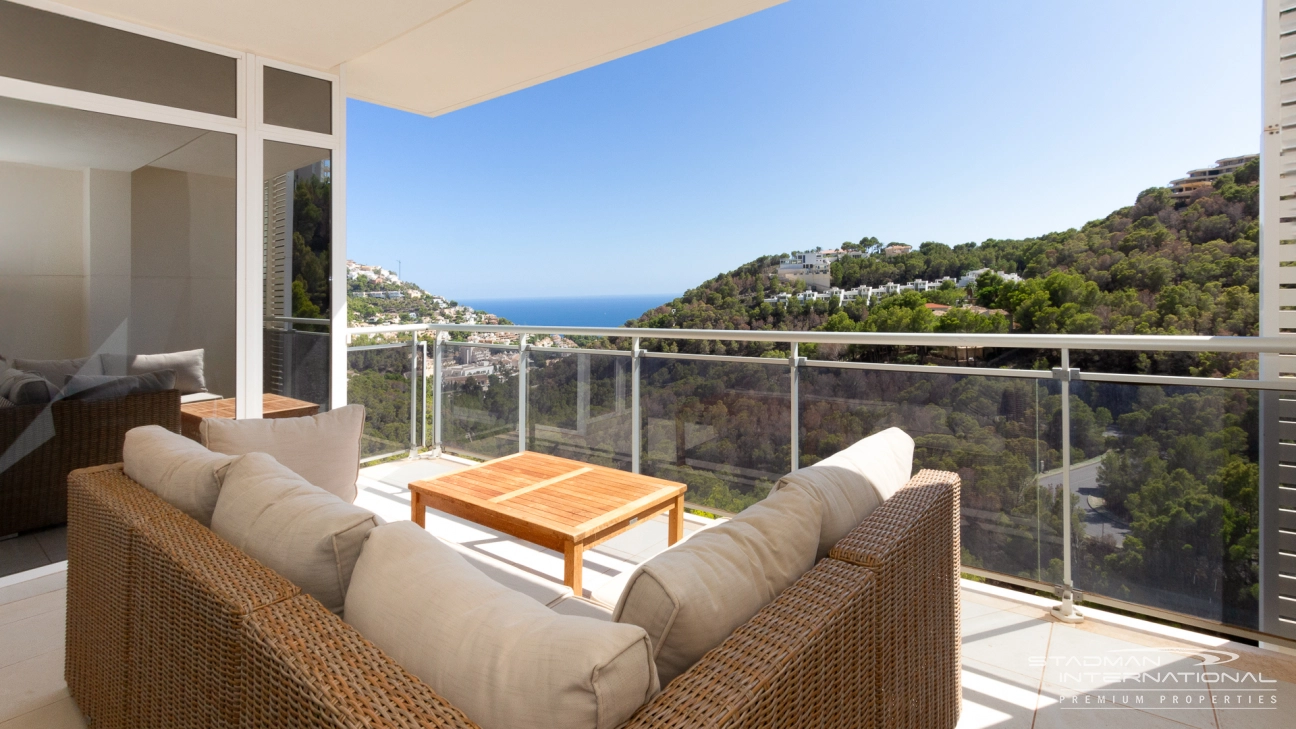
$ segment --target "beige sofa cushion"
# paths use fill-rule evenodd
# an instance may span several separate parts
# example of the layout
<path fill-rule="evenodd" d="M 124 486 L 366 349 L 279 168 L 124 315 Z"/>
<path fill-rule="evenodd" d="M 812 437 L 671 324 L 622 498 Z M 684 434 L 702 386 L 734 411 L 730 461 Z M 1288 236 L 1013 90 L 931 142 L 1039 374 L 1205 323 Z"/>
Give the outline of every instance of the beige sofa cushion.
<path fill-rule="evenodd" d="M 551 606 L 573 595 L 571 588 L 527 571 L 521 568 L 480 552 L 469 547 L 452 542 L 443 540 L 442 542 L 461 555 L 466 561 L 496 582 L 515 591 L 527 596 L 546 606 Z"/>
<path fill-rule="evenodd" d="M 792 486 L 804 489 L 822 503 L 822 519 L 817 557 L 821 559 L 827 556 L 833 546 L 857 526 L 875 509 L 905 484 L 911 476 L 914 442 L 910 436 L 898 428 L 890 428 L 866 438 L 810 467 L 800 469 L 783 477 L 774 487 L 775 491 Z"/>
<path fill-rule="evenodd" d="M 644 563 L 634 572 L 614 611 L 614 621 L 642 626 L 652 640 L 658 672 L 663 686 L 682 673 L 813 567 L 821 518 L 817 500 L 797 488 L 776 492 L 728 521 L 696 534 Z"/>
<path fill-rule="evenodd" d="M 200 426 L 200 436 L 204 445 L 213 451 L 231 455 L 239 455 L 256 452 L 267 453 L 310 483 L 327 491 L 350 503 L 356 499 L 359 470 L 360 444 L 365 414 L 363 405 L 353 404 L 314 416 L 289 418 L 235 420 L 212 418 L 204 419 Z"/>
<path fill-rule="evenodd" d="M 381 522 L 372 512 L 345 502 L 328 492 L 311 484 L 264 453 L 251 453 L 238 459 L 226 469 L 224 480 L 211 521 L 211 527 L 218 535 L 292 582 L 332 611 L 341 615 L 348 585 L 365 536 Z"/>
<path fill-rule="evenodd" d="M 607 622 L 612 622 L 613 610 L 605 604 L 586 598 L 569 595 L 548 606 L 552 610 L 558 614 L 587 617 Z"/>
<path fill-rule="evenodd" d="M 205 526 L 210 526 L 212 517 L 220 491 L 224 471 L 236 458 L 211 452 L 193 440 L 155 425 L 132 428 L 125 435 L 123 449 L 124 471 L 126 475 Z"/>
<path fill-rule="evenodd" d="M 555 613 L 532 599 L 500 585 L 464 560 L 459 554 L 412 522 L 395 522 L 371 531 L 357 564 L 346 599 L 346 619 L 359 632 L 485 729 L 613 729 L 656 694 L 659 687 L 646 634 L 638 627 Z"/>

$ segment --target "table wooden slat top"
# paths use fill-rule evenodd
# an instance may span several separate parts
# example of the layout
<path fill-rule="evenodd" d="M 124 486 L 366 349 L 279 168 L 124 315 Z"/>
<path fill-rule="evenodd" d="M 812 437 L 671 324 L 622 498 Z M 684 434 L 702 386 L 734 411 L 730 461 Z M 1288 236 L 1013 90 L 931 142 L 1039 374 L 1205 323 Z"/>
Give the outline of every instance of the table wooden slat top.
<path fill-rule="evenodd" d="M 209 418 L 224 419 L 235 419 L 237 398 L 223 398 L 181 404 L 181 418 L 182 434 L 199 441 L 199 427 L 202 421 Z M 271 393 L 263 393 L 262 398 L 262 417 L 267 419 L 309 416 L 317 414 L 319 410 L 319 405 L 309 402 Z"/>
<path fill-rule="evenodd" d="M 292 416 L 317 413 L 319 406 L 313 403 L 275 394 L 265 393 L 262 398 L 263 417 Z M 237 398 L 223 398 L 181 404 L 182 412 L 200 418 L 212 418 L 235 419 Z"/>
<path fill-rule="evenodd" d="M 672 544 L 682 536 L 683 496 L 687 488 L 684 484 L 533 452 L 524 452 L 410 484 L 413 519 L 422 525 L 423 507 L 432 507 L 565 553 L 568 559 L 568 582 L 579 595 L 579 552 L 665 511 L 671 512 L 669 540 Z M 574 550 L 576 566 L 572 565 Z"/>

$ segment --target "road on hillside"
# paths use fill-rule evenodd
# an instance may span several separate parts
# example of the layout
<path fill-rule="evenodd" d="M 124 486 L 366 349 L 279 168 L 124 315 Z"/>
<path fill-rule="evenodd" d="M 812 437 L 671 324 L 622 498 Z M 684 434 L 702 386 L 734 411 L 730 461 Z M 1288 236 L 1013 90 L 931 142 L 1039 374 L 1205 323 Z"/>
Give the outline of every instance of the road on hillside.
<path fill-rule="evenodd" d="M 1125 536 L 1130 531 L 1127 525 L 1113 517 L 1102 505 L 1101 490 L 1098 481 L 1098 474 L 1102 458 L 1095 458 L 1081 463 L 1072 465 L 1070 483 L 1073 501 L 1081 506 L 1086 535 L 1097 540 L 1110 535 L 1118 548 L 1122 544 Z M 1040 478 L 1040 485 L 1048 487 L 1060 488 L 1063 481 L 1061 471 L 1046 472 Z"/>

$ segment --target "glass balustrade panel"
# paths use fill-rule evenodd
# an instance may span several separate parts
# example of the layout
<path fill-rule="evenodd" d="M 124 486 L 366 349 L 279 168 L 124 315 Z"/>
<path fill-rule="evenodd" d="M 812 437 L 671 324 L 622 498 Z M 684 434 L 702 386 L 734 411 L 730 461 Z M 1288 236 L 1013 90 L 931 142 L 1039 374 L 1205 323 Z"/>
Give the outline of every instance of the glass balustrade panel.
<path fill-rule="evenodd" d="M 953 471 L 961 477 L 962 555 L 963 565 L 1046 582 L 1061 582 L 1062 571 L 1060 504 L 1061 425 L 1059 384 L 1053 380 L 877 371 L 815 366 L 800 369 L 801 466 L 809 466 L 870 435 L 895 426 L 915 438 L 913 468 Z"/>
<path fill-rule="evenodd" d="M 355 351 L 348 352 L 348 402 L 364 404 L 366 419 L 362 440 L 362 459 L 407 452 L 410 444 L 411 381 L 417 383 L 418 374 L 411 378 L 412 359 L 408 344 L 396 348 Z"/>
<path fill-rule="evenodd" d="M 1134 385 L 1120 383 L 1080 382 L 1072 384 L 1072 470 L 1073 580 L 1082 591 L 1252 629 L 1258 626 L 1259 566 L 1259 391 L 1229 388 Z"/>
<path fill-rule="evenodd" d="M 632 447 L 631 361 L 629 357 L 583 353 L 559 354 L 531 352 L 528 376 L 527 446 L 530 450 L 628 471 L 631 467 Z"/>
<path fill-rule="evenodd" d="M 735 513 L 765 497 L 774 483 L 791 468 L 790 375 L 787 365 L 755 363 L 728 363 L 646 358 L 641 363 L 642 427 L 641 473 L 688 484 L 687 501 L 705 511 L 709 506 L 719 513 Z"/>
<path fill-rule="evenodd" d="M 442 342 L 442 403 L 441 407 L 442 447 L 446 452 L 479 459 L 491 459 L 518 452 L 518 379 L 519 356 L 516 349 L 498 349 L 475 346 L 466 342 Z"/>

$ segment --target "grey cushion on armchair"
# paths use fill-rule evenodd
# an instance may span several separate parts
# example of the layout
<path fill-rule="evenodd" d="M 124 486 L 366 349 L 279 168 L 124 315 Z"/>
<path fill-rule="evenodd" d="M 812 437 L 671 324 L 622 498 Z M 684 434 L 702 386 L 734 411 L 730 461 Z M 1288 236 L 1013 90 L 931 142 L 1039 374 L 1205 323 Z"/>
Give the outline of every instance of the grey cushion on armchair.
<path fill-rule="evenodd" d="M 52 360 L 16 359 L 11 362 L 14 369 L 38 374 L 57 387 L 63 387 L 67 379 L 74 375 L 88 375 L 95 376 L 104 374 L 101 359 L 97 356 L 74 359 Z"/>
<path fill-rule="evenodd" d="M 176 374 L 169 369 L 141 375 L 107 376 L 74 375 L 69 377 L 60 397 L 64 399 L 95 401 L 124 397 L 131 394 L 159 392 L 175 388 Z"/>

